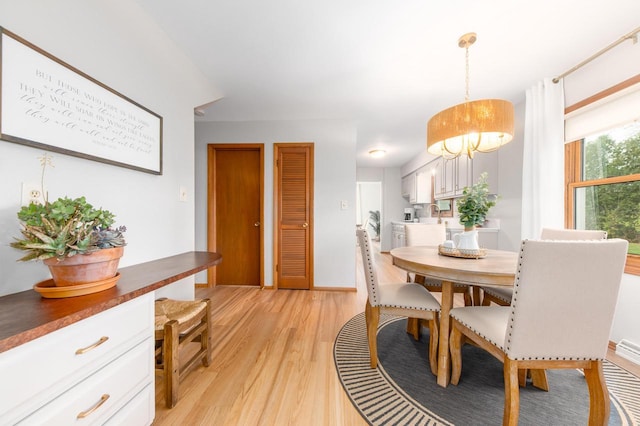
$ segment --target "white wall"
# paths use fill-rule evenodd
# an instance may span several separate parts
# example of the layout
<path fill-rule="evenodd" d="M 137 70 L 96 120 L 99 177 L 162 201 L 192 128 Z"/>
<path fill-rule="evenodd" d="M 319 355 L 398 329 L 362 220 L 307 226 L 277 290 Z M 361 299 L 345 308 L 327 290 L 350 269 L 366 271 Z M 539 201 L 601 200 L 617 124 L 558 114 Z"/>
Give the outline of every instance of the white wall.
<path fill-rule="evenodd" d="M 120 265 L 126 266 L 180 253 L 194 249 L 194 142 L 193 108 L 220 97 L 216 91 L 155 24 L 135 3 L 124 0 L 89 2 L 81 0 L 58 0 L 54 2 L 27 0 L 1 0 L 0 5 L 0 25 L 84 72 L 163 117 L 164 174 L 158 176 L 60 154 L 52 153 L 55 168 L 46 170 L 46 184 L 51 198 L 86 196 L 90 203 L 116 213 L 116 224 L 127 226 L 126 238 L 128 243 Z M 36 282 L 50 277 L 47 270 L 40 262 L 16 262 L 22 253 L 7 246 L 20 231 L 16 215 L 20 207 L 21 183 L 39 183 L 41 169 L 37 158 L 43 154 L 41 150 L 0 140 L 0 295 L 31 289 Z M 174 286 L 177 297 L 190 298 L 193 294 L 192 278 Z M 189 202 L 179 202 L 180 186 L 187 187 Z"/>
<path fill-rule="evenodd" d="M 265 286 L 273 286 L 273 143 L 298 142 L 311 142 L 315 143 L 314 234 L 314 287 L 355 288 L 355 246 L 356 140 L 356 128 L 354 123 L 334 120 L 311 120 L 307 121 L 213 122 L 196 122 L 196 248 L 206 250 L 207 241 L 206 207 L 207 177 L 207 143 L 265 143 L 265 201 L 264 205 L 265 265 Z M 347 200 L 347 210 L 341 210 L 341 200 Z M 206 278 L 201 274 L 197 276 L 197 282 L 206 282 Z"/>
<path fill-rule="evenodd" d="M 489 216 L 500 219 L 500 231 L 498 235 L 498 248 L 502 250 L 516 251 L 520 250 L 521 236 L 522 206 L 522 170 L 525 106 L 523 102 L 515 105 L 515 126 L 514 137 L 512 141 L 498 150 L 498 191 L 500 198 L 497 203 L 492 209 Z"/>

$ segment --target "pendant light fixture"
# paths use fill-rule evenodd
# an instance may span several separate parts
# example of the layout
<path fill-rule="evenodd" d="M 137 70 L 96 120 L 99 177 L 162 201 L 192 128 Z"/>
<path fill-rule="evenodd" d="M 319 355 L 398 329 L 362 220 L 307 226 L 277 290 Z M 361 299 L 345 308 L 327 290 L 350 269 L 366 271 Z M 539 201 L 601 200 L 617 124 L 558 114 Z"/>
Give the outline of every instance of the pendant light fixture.
<path fill-rule="evenodd" d="M 427 150 L 431 154 L 449 159 L 455 158 L 461 155 L 467 155 L 472 158 L 475 152 L 491 152 L 512 140 L 514 131 L 514 108 L 511 102 L 498 99 L 486 99 L 470 101 L 469 96 L 469 47 L 475 43 L 477 37 L 475 33 L 467 33 L 460 37 L 458 46 L 465 49 L 466 66 L 465 71 L 465 81 L 466 87 L 465 102 L 439 112 L 430 119 L 427 125 Z"/>

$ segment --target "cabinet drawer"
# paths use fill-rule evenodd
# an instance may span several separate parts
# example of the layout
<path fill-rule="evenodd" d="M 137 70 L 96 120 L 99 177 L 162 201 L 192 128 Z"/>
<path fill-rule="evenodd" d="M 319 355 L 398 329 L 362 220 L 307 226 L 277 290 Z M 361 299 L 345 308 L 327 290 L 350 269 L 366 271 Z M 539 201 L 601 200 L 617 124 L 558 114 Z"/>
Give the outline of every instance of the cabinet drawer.
<path fill-rule="evenodd" d="M 152 382 L 148 385 L 112 417 L 104 425 L 137 425 L 135 426 L 150 425 L 155 417 L 155 388 Z"/>
<path fill-rule="evenodd" d="M 76 384 L 138 343 L 153 336 L 153 292 L 125 303 L 15 348 L 0 355 L 0 377 L 4 377 L 0 385 L 0 418 L 10 423 L 22 418 Z M 104 342 L 79 354 L 75 353 L 80 349 L 90 348 L 102 339 Z"/>
<path fill-rule="evenodd" d="M 67 425 L 80 421 L 86 424 L 102 423 L 123 407 L 144 387 L 152 382 L 153 372 L 152 356 L 153 352 L 152 340 L 150 336 L 146 340 L 138 345 L 55 399 L 25 419 L 19 424 L 30 425 L 54 424 Z M 103 403 L 100 398 L 105 398 Z"/>

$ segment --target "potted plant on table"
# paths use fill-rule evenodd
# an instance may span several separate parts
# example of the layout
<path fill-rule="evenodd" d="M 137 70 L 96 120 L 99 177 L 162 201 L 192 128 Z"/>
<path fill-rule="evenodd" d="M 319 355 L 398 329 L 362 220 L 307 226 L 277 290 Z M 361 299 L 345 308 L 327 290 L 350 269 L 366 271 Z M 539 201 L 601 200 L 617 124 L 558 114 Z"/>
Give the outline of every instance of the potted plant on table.
<path fill-rule="evenodd" d="M 11 247 L 28 252 L 19 261 L 42 260 L 49 268 L 56 286 L 65 286 L 82 284 L 112 278 L 116 275 L 118 263 L 123 253 L 123 248 L 126 243 L 123 234 L 126 229 L 124 226 L 113 228 L 114 215 L 108 210 L 94 208 L 84 197 L 73 199 L 65 197 L 52 202 L 41 204 L 34 202 L 22 207 L 17 216 L 22 224 L 22 238 L 16 238 Z"/>
<path fill-rule="evenodd" d="M 489 187 L 487 181 L 487 173 L 483 172 L 479 177 L 478 182 L 470 187 L 464 187 L 462 197 L 457 200 L 457 208 L 460 219 L 460 223 L 464 225 L 466 231 L 472 231 L 477 225 L 481 225 L 486 221 L 486 216 L 491 207 L 495 206 L 497 197 L 489 193 Z"/>

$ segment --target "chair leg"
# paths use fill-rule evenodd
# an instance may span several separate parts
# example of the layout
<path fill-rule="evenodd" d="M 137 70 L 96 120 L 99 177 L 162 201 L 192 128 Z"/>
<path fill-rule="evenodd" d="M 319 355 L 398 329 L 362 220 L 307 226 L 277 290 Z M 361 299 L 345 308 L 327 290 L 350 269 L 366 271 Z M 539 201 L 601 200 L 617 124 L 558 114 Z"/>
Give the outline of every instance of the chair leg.
<path fill-rule="evenodd" d="M 528 374 L 529 369 L 519 369 L 518 372 L 518 378 L 519 386 L 522 387 L 526 387 Z"/>
<path fill-rule="evenodd" d="M 464 293 L 464 300 L 465 306 L 473 306 L 473 300 L 472 296 L 471 289 L 469 286 Z"/>
<path fill-rule="evenodd" d="M 481 288 L 478 286 L 472 286 L 473 301 L 473 305 L 476 306 L 480 306 L 482 301 L 481 294 Z"/>
<path fill-rule="evenodd" d="M 437 319 L 437 314 L 434 314 L 434 318 L 428 321 L 429 331 L 430 335 L 429 348 L 429 361 L 431 370 L 433 374 L 437 376 L 437 369 L 439 332 L 439 327 Z"/>
<path fill-rule="evenodd" d="M 408 317 L 407 319 L 407 323 L 406 332 L 414 337 L 414 340 L 419 341 L 420 339 L 420 326 L 421 328 L 420 322 L 418 318 L 412 318 Z"/>
<path fill-rule="evenodd" d="M 491 301 L 489 297 L 488 297 L 486 293 L 484 293 L 483 296 L 481 304 L 481 306 L 489 306 L 491 305 Z"/>
<path fill-rule="evenodd" d="M 589 391 L 590 401 L 589 419 L 588 426 L 596 426 L 607 425 L 610 413 L 610 402 L 609 395 L 603 373 L 603 368 L 601 360 L 591 362 L 590 368 L 585 368 L 584 371 Z"/>
<path fill-rule="evenodd" d="M 545 369 L 531 369 L 530 372 L 531 377 L 533 386 L 537 388 L 545 391 L 549 391 L 549 387 L 548 382 L 546 371 Z"/>
<path fill-rule="evenodd" d="M 451 328 L 451 332 L 449 340 L 450 344 L 451 364 L 452 369 L 450 382 L 454 385 L 458 384 L 461 375 L 462 361 L 461 352 L 463 335 L 456 325 L 458 323 L 452 319 Z"/>
<path fill-rule="evenodd" d="M 170 408 L 174 407 L 178 399 L 179 375 L 179 339 L 178 322 L 174 320 L 166 323 L 164 327 L 164 338 L 163 345 L 165 373 L 165 399 L 166 407 Z"/>
<path fill-rule="evenodd" d="M 367 300 L 365 311 L 365 315 L 367 332 L 370 356 L 370 364 L 371 368 L 377 368 L 377 329 L 379 324 L 379 320 L 380 310 L 378 306 L 374 307 L 371 306 L 369 301 Z"/>
<path fill-rule="evenodd" d="M 505 398 L 503 418 L 503 426 L 517 426 L 519 414 L 519 392 L 518 369 L 518 362 L 505 356 L 504 361 L 504 372 Z"/>

